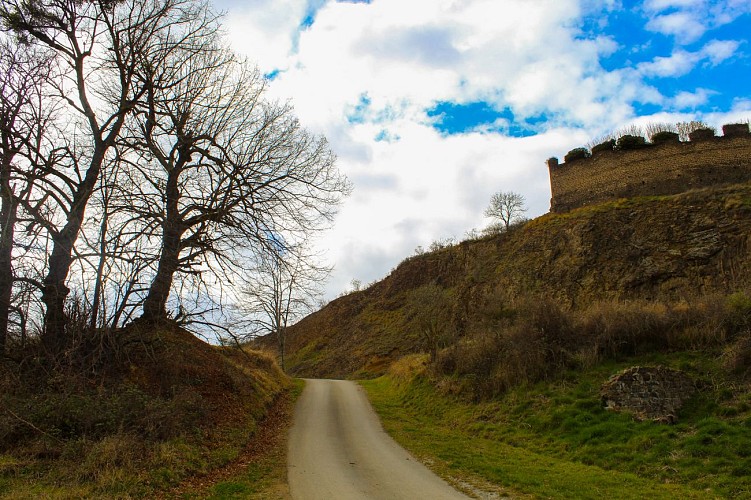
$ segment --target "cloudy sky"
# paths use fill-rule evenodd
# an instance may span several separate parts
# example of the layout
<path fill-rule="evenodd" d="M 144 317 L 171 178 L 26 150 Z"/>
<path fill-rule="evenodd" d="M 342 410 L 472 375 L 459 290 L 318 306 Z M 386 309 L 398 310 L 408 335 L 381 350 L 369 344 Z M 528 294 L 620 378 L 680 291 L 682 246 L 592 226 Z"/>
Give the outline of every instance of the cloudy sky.
<path fill-rule="evenodd" d="M 530 218 L 549 211 L 550 189 L 545 160 L 552 156 L 562 158 L 567 151 L 630 124 L 703 120 L 714 126 L 751 118 L 751 0 L 622 0 L 212 0 L 216 9 L 225 12 L 224 27 L 233 49 L 253 59 L 270 80 L 269 95 L 291 102 L 306 129 L 325 135 L 339 159 L 339 167 L 355 185 L 333 227 L 319 243 L 336 269 L 326 291 L 329 299 L 347 289 L 354 278 L 365 284 L 385 277 L 401 260 L 437 240 L 464 239 L 466 232 L 491 223 L 481 215 L 494 191 L 517 191 L 526 197 Z"/>

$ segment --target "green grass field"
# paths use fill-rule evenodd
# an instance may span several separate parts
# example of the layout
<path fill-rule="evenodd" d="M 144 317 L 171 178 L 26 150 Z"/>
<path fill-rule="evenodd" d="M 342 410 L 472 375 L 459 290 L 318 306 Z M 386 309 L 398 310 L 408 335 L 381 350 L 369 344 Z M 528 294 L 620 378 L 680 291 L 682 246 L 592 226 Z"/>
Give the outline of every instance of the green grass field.
<path fill-rule="evenodd" d="M 362 383 L 388 431 L 395 439 L 422 459 L 428 459 L 442 475 L 466 479 L 480 478 L 505 488 L 508 494 L 546 498 L 683 498 L 751 498 L 751 397 L 746 387 L 716 380 L 714 362 L 705 355 L 684 353 L 636 359 L 624 363 L 603 365 L 583 373 L 572 373 L 558 381 L 517 388 L 492 401 L 474 403 L 443 394 L 423 375 L 396 373 Z M 599 403 L 599 385 L 616 371 L 641 363 L 680 366 L 696 377 L 705 378 L 706 388 L 685 407 L 676 426 L 634 421 L 630 416 L 605 411 Z"/>

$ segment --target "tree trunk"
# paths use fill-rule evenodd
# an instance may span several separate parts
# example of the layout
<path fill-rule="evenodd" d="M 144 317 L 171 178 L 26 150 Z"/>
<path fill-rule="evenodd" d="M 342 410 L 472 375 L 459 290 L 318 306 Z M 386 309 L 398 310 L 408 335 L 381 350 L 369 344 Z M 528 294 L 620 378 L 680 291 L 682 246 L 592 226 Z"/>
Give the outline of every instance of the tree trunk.
<path fill-rule="evenodd" d="M 106 255 L 106 244 L 107 232 L 108 214 L 105 201 L 105 208 L 100 226 L 99 261 L 97 268 L 95 285 L 93 295 L 90 324 L 92 330 L 97 327 L 98 317 L 101 302 L 103 283 L 103 278 Z"/>
<path fill-rule="evenodd" d="M 179 262 L 180 242 L 182 231 L 173 227 L 167 226 L 164 231 L 162 250 L 158 266 L 157 272 L 151 284 L 146 298 L 143 305 L 143 318 L 154 321 L 167 318 L 166 304 L 172 284 L 174 275 L 178 267 Z"/>
<path fill-rule="evenodd" d="M 12 253 L 17 210 L 17 205 L 9 181 L 9 166 L 4 164 L 0 176 L 0 196 L 2 200 L 0 210 L 0 355 L 4 352 L 7 339 L 13 282 Z"/>
<path fill-rule="evenodd" d="M 43 282 L 42 301 L 45 305 L 44 328 L 42 336 L 42 342 L 49 352 L 56 354 L 68 346 L 69 340 L 66 330 L 67 318 L 65 314 L 65 303 L 70 290 L 66 285 L 67 279 L 73 259 L 72 254 L 73 248 L 82 226 L 87 205 L 96 184 L 104 157 L 105 145 L 99 142 L 95 150 L 85 176 L 74 196 L 72 205 L 66 219 L 66 224 L 60 232 L 52 235 L 53 243 L 53 248 L 50 256 L 48 273 Z"/>
<path fill-rule="evenodd" d="M 185 229 L 180 218 L 178 202 L 180 195 L 178 183 L 180 169 L 176 167 L 169 172 L 165 191 L 166 195 L 166 213 L 163 225 L 162 249 L 156 274 L 151 284 L 146 298 L 143 305 L 143 318 L 153 321 L 167 318 L 166 304 L 175 274 L 179 265 L 179 255 L 182 248 L 182 237 Z"/>

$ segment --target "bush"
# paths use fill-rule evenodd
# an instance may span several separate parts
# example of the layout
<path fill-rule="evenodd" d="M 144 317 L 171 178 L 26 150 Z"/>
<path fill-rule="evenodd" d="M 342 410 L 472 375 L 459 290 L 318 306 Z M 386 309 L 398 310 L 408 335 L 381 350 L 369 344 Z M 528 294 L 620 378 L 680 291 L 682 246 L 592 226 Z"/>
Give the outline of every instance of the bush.
<path fill-rule="evenodd" d="M 570 150 L 565 156 L 564 159 L 565 164 L 579 159 L 588 158 L 592 155 L 591 154 L 588 149 L 581 147 Z"/>
<path fill-rule="evenodd" d="M 615 139 L 610 139 L 600 143 L 592 147 L 592 153 L 593 155 L 602 151 L 612 151 L 615 149 L 616 141 Z"/>
<path fill-rule="evenodd" d="M 685 141 L 690 141 L 690 134 L 696 130 L 701 129 L 711 129 L 711 127 L 704 122 L 694 120 L 689 122 L 680 122 L 676 124 L 676 130 L 679 134 L 680 140 Z"/>
<path fill-rule="evenodd" d="M 722 128 L 723 132 L 723 136 L 728 137 L 744 137 L 749 135 L 749 127 L 748 123 L 737 123 L 733 124 L 725 124 Z"/>
<path fill-rule="evenodd" d="M 651 301 L 609 301 L 591 304 L 585 309 L 575 312 L 565 309 L 552 299 L 527 298 L 514 305 L 499 290 L 477 308 L 483 320 L 475 324 L 476 329 L 438 354 L 432 366 L 434 374 L 450 376 L 478 400 L 490 398 L 522 384 L 554 379 L 571 369 L 596 366 L 606 361 L 621 361 L 631 356 L 677 349 L 688 350 L 724 348 L 723 363 L 727 370 L 747 377 L 751 372 L 751 297 L 745 293 L 708 295 L 694 301 L 669 304 Z"/>
<path fill-rule="evenodd" d="M 711 139 L 715 137 L 715 130 L 712 128 L 698 128 L 689 133 L 688 136 L 690 141 L 693 142 Z"/>
<path fill-rule="evenodd" d="M 678 131 L 677 125 L 669 123 L 661 123 L 649 123 L 644 126 L 644 133 L 634 134 L 635 135 L 644 135 L 647 137 L 651 137 L 659 133 L 664 132 L 670 132 L 677 133 Z"/>
<path fill-rule="evenodd" d="M 731 338 L 737 335 L 742 334 L 751 333 L 751 297 L 742 292 L 738 292 L 731 295 L 727 298 L 725 310 L 725 320 L 724 324 L 728 337 Z"/>
<path fill-rule="evenodd" d="M 617 140 L 616 145 L 616 149 L 621 150 L 630 150 L 642 148 L 646 146 L 646 140 L 643 136 L 627 135 L 623 135 Z"/>
<path fill-rule="evenodd" d="M 603 302 L 591 306 L 580 315 L 577 324 L 577 330 L 585 341 L 592 345 L 600 359 L 618 359 L 650 349 L 657 349 L 666 347 L 669 343 L 668 336 L 671 330 L 671 322 L 666 308 L 658 304 Z"/>
<path fill-rule="evenodd" d="M 679 134 L 675 132 L 666 131 L 662 131 L 656 133 L 652 135 L 650 139 L 653 144 L 659 144 L 669 142 L 679 142 Z"/>
<path fill-rule="evenodd" d="M 574 331 L 571 315 L 552 300 L 530 298 L 518 305 L 513 312 L 507 309 L 503 310 L 503 320 L 497 322 L 497 331 L 485 331 L 465 337 L 461 341 L 439 353 L 433 366 L 437 374 L 459 376 L 468 380 L 475 399 L 484 399 L 492 397 L 520 384 L 552 378 L 574 364 L 574 354 L 580 341 Z"/>
<path fill-rule="evenodd" d="M 724 350 L 722 358 L 724 368 L 730 372 L 745 377 L 751 373 L 751 334 L 746 334 L 738 339 Z"/>

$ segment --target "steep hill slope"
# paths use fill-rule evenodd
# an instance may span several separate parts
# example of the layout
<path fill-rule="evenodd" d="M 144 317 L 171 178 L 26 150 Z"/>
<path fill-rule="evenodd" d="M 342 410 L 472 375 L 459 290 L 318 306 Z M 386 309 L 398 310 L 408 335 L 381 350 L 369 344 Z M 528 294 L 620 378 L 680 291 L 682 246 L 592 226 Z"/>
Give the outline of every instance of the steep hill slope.
<path fill-rule="evenodd" d="M 727 294 L 746 287 L 751 277 L 751 185 L 740 185 L 729 188 L 697 190 L 674 196 L 624 199 L 563 214 L 548 214 L 510 232 L 482 239 L 467 241 L 439 251 L 408 258 L 381 281 L 364 290 L 341 297 L 289 329 L 287 358 L 293 373 L 306 376 L 342 377 L 379 375 L 390 362 L 407 353 L 431 350 L 451 343 L 473 330 L 493 328 L 493 324 L 512 314 L 518 302 L 536 297 L 552 301 L 566 309 L 577 310 L 602 301 L 641 300 L 671 302 L 689 300 L 715 292 Z"/>

